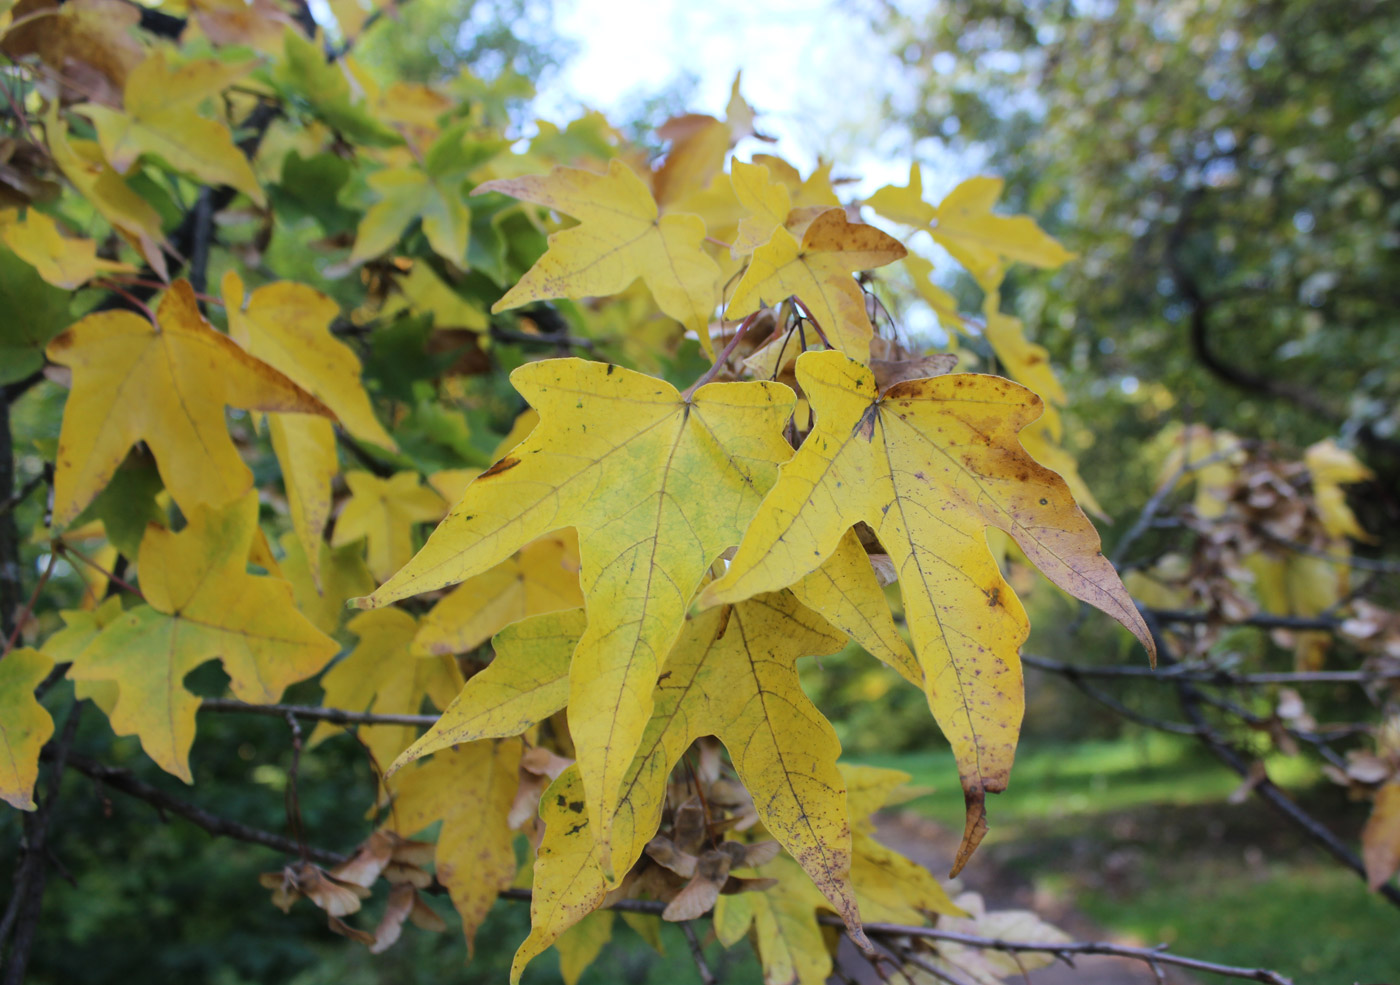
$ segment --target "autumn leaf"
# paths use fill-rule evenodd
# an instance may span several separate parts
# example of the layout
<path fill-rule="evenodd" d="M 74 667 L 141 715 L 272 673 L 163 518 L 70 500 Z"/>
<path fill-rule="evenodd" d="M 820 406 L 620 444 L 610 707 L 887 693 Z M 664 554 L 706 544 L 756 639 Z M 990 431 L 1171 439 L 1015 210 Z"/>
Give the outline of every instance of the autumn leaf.
<path fill-rule="evenodd" d="M 1045 270 L 1058 267 L 1075 256 L 1039 228 L 1033 219 L 1026 216 L 999 216 L 991 212 L 1004 187 L 1003 179 L 980 176 L 965 180 L 950 192 L 937 208 L 935 223 L 931 230 L 933 238 L 958 260 L 985 290 L 994 290 L 1002 280 L 1006 261 L 1022 262 Z"/>
<path fill-rule="evenodd" d="M 1347 537 L 1364 542 L 1374 542 L 1375 538 L 1362 528 L 1354 513 L 1348 505 L 1342 486 L 1373 480 L 1376 476 L 1350 452 L 1340 448 L 1331 438 L 1309 446 L 1305 451 L 1304 460 L 1312 480 L 1314 497 L 1326 533 L 1333 538 Z"/>
<path fill-rule="evenodd" d="M 599 955 L 611 938 L 616 915 L 613 910 L 599 910 L 590 914 L 561 935 L 554 945 L 560 956 L 560 975 L 565 985 L 576 985 L 583 972 Z"/>
<path fill-rule="evenodd" d="M 402 609 L 390 608 L 357 614 L 346 627 L 359 638 L 356 646 L 323 676 L 324 706 L 383 714 L 419 714 L 425 697 L 439 709 L 446 708 L 463 685 L 462 675 L 450 657 L 417 658 L 409 652 L 418 625 L 414 617 Z M 369 748 L 380 771 L 413 741 L 416 728 L 404 725 L 377 724 L 360 726 L 357 735 Z M 340 726 L 321 721 L 309 737 L 308 745 L 315 745 L 341 730 Z"/>
<path fill-rule="evenodd" d="M 282 574 L 291 584 L 298 609 L 322 632 L 335 635 L 347 615 L 346 601 L 373 590 L 376 583 L 365 564 L 359 543 L 333 549 L 323 540 L 317 543 L 319 561 L 315 570 L 319 572 L 319 582 L 313 576 L 312 569 L 303 544 L 294 532 L 286 532 L 279 541 L 284 553 L 280 566 Z"/>
<path fill-rule="evenodd" d="M 938 943 L 936 952 L 928 960 L 945 975 L 958 976 L 958 980 L 981 985 L 995 985 L 1025 977 L 1026 973 L 1055 964 L 1056 957 L 1053 951 L 1012 953 L 947 941 Z M 954 916 L 940 920 L 939 927 L 951 932 L 998 940 L 1011 940 L 1051 945 L 1069 943 L 1073 938 L 1039 918 L 1034 912 L 1026 910 L 987 911 L 981 896 L 973 891 L 958 895 L 955 904 L 967 912 L 965 916 Z"/>
<path fill-rule="evenodd" d="M 41 652 L 54 663 L 72 663 L 105 628 L 123 615 L 124 611 L 121 597 L 113 595 L 93 609 L 61 610 L 59 614 L 65 626 L 44 641 Z M 110 719 L 116 705 L 119 690 L 115 680 L 75 680 L 74 685 L 74 696 L 81 700 L 92 700 Z"/>
<path fill-rule="evenodd" d="M 872 327 L 866 313 L 864 295 L 852 276 L 853 272 L 880 267 L 906 256 L 903 245 L 875 227 L 849 222 L 844 209 L 834 208 L 821 213 L 803 232 L 800 241 L 785 229 L 774 229 L 767 244 L 755 250 L 748 269 L 736 287 L 725 314 L 730 319 L 743 317 L 766 305 L 774 305 L 793 295 L 804 304 L 833 345 L 859 361 L 868 358 Z"/>
<path fill-rule="evenodd" d="M 417 651 L 434 654 L 469 653 L 509 625 L 537 614 L 579 607 L 584 601 L 578 582 L 578 540 L 571 530 L 534 540 L 504 562 L 456 587 L 425 615 L 414 646 Z"/>
<path fill-rule="evenodd" d="M 651 713 L 651 693 L 661 662 L 680 632 L 688 603 L 711 563 L 738 538 L 781 461 L 791 453 L 780 432 L 791 411 L 791 392 L 781 385 L 762 383 L 709 384 L 687 399 L 664 381 L 606 364 L 568 359 L 530 363 L 512 372 L 512 383 L 540 414 L 540 422 L 520 446 L 477 478 L 411 563 L 361 604 L 374 607 L 483 574 L 539 535 L 567 526 L 577 527 L 582 557 L 581 581 L 589 623 L 571 663 L 569 724 L 595 821 L 607 817 Z"/>
<path fill-rule="evenodd" d="M 90 314 L 53 340 L 46 351 L 50 359 L 73 370 L 73 387 L 64 410 L 55 478 L 54 525 L 65 526 L 100 492 L 134 443 L 144 440 L 154 454 L 162 479 L 181 508 L 227 503 L 248 489 L 253 478 L 229 436 L 224 419 L 225 405 L 249 409 L 330 415 L 329 409 L 280 373 L 246 353 L 234 341 L 212 329 L 199 314 L 190 284 L 180 279 L 168 290 L 157 311 L 157 325 L 127 310 Z"/>
<path fill-rule="evenodd" d="M 37 808 L 32 793 L 37 778 L 40 750 L 54 732 L 53 719 L 34 696 L 34 690 L 54 666 L 51 658 L 35 650 L 20 647 L 0 657 L 0 798 L 16 808 L 28 811 Z"/>
<path fill-rule="evenodd" d="M 1400 781 L 1393 780 L 1381 786 L 1375 793 L 1373 808 L 1361 835 L 1364 865 L 1368 884 L 1372 890 L 1380 890 L 1400 869 Z"/>
<path fill-rule="evenodd" d="M 846 815 L 844 782 L 836 765 L 841 747 L 830 725 L 806 697 L 797 680 L 795 661 L 802 656 L 836 653 L 846 641 L 821 618 L 786 593 L 757 597 L 734 607 L 727 615 L 719 609 L 691 621 L 665 662 L 666 674 L 656 687 L 653 710 L 635 762 L 623 784 L 618 807 L 619 872 L 630 866 L 660 823 L 668 776 L 692 741 L 711 733 L 724 743 L 740 779 L 752 796 L 763 827 L 798 861 L 861 945 L 865 941 L 849 880 L 850 834 Z M 622 840 L 631 832 L 632 847 Z"/>
<path fill-rule="evenodd" d="M 59 230 L 57 223 L 48 216 L 30 207 L 23 220 L 6 223 L 0 231 L 6 245 L 21 259 L 32 266 L 43 280 L 58 288 L 77 289 L 101 273 L 136 272 L 131 265 L 98 257 L 96 243 L 89 239 L 65 237 Z"/>
<path fill-rule="evenodd" d="M 56 105 L 45 121 L 47 145 L 54 162 L 65 177 L 111 226 L 132 242 L 152 269 L 163 279 L 167 278 L 168 271 L 163 250 L 167 248 L 159 213 L 126 182 L 120 174 L 107 163 L 95 141 L 69 140 L 66 124 L 59 118 Z"/>
<path fill-rule="evenodd" d="M 712 352 L 708 326 L 719 299 L 719 268 L 701 247 L 706 235 L 705 222 L 696 215 L 674 213 L 661 216 L 645 184 L 625 163 L 613 159 L 606 175 L 570 168 L 556 168 L 550 175 L 488 181 L 474 189 L 473 195 L 492 190 L 578 218 L 579 225 L 550 235 L 549 249 L 506 295 L 491 308 L 494 313 L 535 301 L 564 297 L 575 298 L 620 293 L 640 276 L 662 310 L 699 336 L 702 346 Z"/>
<path fill-rule="evenodd" d="M 333 425 L 324 417 L 302 414 L 274 414 L 268 416 L 268 431 L 275 455 L 281 468 L 289 512 L 295 534 L 300 539 L 304 556 L 308 561 L 313 582 L 320 586 L 320 547 L 331 511 L 333 481 L 340 469 Z"/>
<path fill-rule="evenodd" d="M 433 760 L 395 778 L 395 825 L 402 834 L 411 834 L 441 820 L 435 854 L 436 879 L 445 886 L 460 916 L 470 952 L 473 947 L 475 934 L 500 891 L 510 886 L 517 871 L 513 833 L 506 822 L 518 785 L 521 744 L 518 738 L 467 744 L 440 754 Z"/>
<path fill-rule="evenodd" d="M 818 568 L 789 588 L 797 599 L 850 637 L 870 654 L 885 663 L 916 687 L 923 689 L 923 671 L 896 627 L 883 591 L 869 557 L 853 529 L 845 534 L 834 553 Z"/>
<path fill-rule="evenodd" d="M 481 740 L 516 736 L 563 708 L 567 704 L 569 662 L 586 625 L 582 608 L 547 613 L 519 621 L 500 632 L 493 642 L 495 656 L 485 668 L 471 677 L 448 705 L 436 723 L 393 761 L 386 772 L 391 775 L 410 762 L 452 746 Z"/>
<path fill-rule="evenodd" d="M 736 160 L 731 163 L 730 178 L 735 196 L 747 214 L 739 223 L 736 237 L 731 245 L 731 253 L 736 257 L 752 252 L 768 243 L 776 229 L 782 228 L 791 210 L 791 197 L 787 188 L 782 182 L 772 179 L 767 167 L 756 164 L 747 164 Z"/>
<path fill-rule="evenodd" d="M 351 263 L 361 263 L 385 252 L 399 241 L 406 227 L 414 220 L 421 220 L 423 232 L 434 252 L 456 267 L 465 269 L 472 214 L 465 203 L 464 187 L 470 174 L 502 149 L 502 143 L 477 140 L 469 135 L 468 124 L 462 123 L 444 132 L 424 156 L 422 166 L 385 169 L 370 176 L 366 183 L 378 199 L 363 216 L 350 257 Z"/>
<path fill-rule="evenodd" d="M 229 321 L 229 335 L 252 355 L 276 369 L 329 408 L 346 431 L 357 438 L 392 451 L 398 447 L 376 417 L 361 379 L 361 362 L 352 349 L 333 335 L 330 328 L 340 313 L 340 307 L 330 297 L 306 285 L 292 282 L 280 282 L 262 286 L 245 298 L 243 280 L 232 270 L 223 276 L 222 289 Z"/>
<path fill-rule="evenodd" d="M 338 547 L 364 538 L 367 542 L 368 565 L 375 578 L 383 582 L 404 565 L 413 554 L 412 537 L 414 524 L 439 520 L 448 505 L 437 492 L 420 484 L 418 473 L 400 472 L 386 479 L 363 471 L 350 471 L 344 476 L 352 495 L 337 519 L 331 543 Z"/>
<path fill-rule="evenodd" d="M 566 931 L 598 908 L 607 893 L 602 870 L 595 853 L 595 844 L 585 803 L 582 778 L 578 766 L 570 766 L 548 788 L 541 799 L 539 813 L 544 825 L 544 835 L 536 854 L 530 909 L 532 930 L 516 951 L 510 973 L 510 985 L 517 985 L 527 964 L 556 941 Z"/>
<path fill-rule="evenodd" d="M 339 646 L 312 625 L 294 606 L 291 586 L 283 580 L 246 574 L 250 546 L 257 531 L 257 495 L 250 493 L 222 508 L 193 507 L 188 513 L 188 525 L 178 533 L 152 526 L 148 530 L 139 555 L 140 586 L 146 601 L 112 622 L 75 658 L 67 676 L 77 681 L 115 681 L 120 693 L 110 721 L 117 734 L 137 734 L 148 755 L 165 770 L 192 783 L 188 762 L 200 700 L 183 687 L 184 676 L 196 666 L 219 657 L 235 697 L 251 703 L 275 703 L 288 685 L 316 674 L 335 654 Z"/>
<path fill-rule="evenodd" d="M 765 985 L 824 985 L 832 972 L 832 959 L 817 918 L 817 910 L 826 902 L 791 859 L 781 856 L 769 864 L 752 870 L 758 877 L 778 880 L 776 885 L 762 892 L 721 896 L 716 906 L 714 920 L 722 942 L 738 941 L 752 925 L 756 950 L 763 968 Z"/>
<path fill-rule="evenodd" d="M 960 868 L 985 831 L 985 794 L 1006 788 L 1024 702 L 1018 652 L 1029 628 L 1023 610 L 986 546 L 984 528 L 994 525 L 1012 536 L 1030 561 L 1059 587 L 1115 616 L 1153 652 L 1151 637 L 1113 569 L 1099 551 L 1099 538 L 1059 477 L 1035 463 L 1016 442 L 1016 432 L 1038 415 L 1041 401 L 1023 387 L 995 377 L 957 374 L 896 384 L 881 397 L 868 370 L 837 352 L 805 353 L 798 361 L 798 378 L 816 413 L 816 426 L 766 497 L 725 576 L 704 591 L 701 604 L 732 602 L 797 581 L 820 566 L 855 522 L 866 520 L 894 560 L 931 710 L 954 749 L 968 807 L 967 827 L 956 865 Z"/>
<path fill-rule="evenodd" d="M 118 0 L 20 0 L 10 8 L 0 49 L 12 60 L 34 55 L 69 82 L 63 89 L 67 95 L 80 87 L 90 95 L 115 104 L 130 73 L 144 57 L 144 47 L 132 30 L 140 21 L 140 11 Z"/>
<path fill-rule="evenodd" d="M 4 305 L 7 315 L 0 327 L 0 384 L 8 384 L 24 378 L 43 367 L 45 348 L 51 339 L 73 323 L 70 309 L 71 295 L 45 282 L 36 269 L 16 254 L 6 250 L 0 250 L 0 304 Z"/>
<path fill-rule="evenodd" d="M 96 103 L 81 104 L 76 110 L 93 121 L 101 148 L 108 162 L 120 174 L 129 174 L 139 157 L 150 154 L 212 186 L 227 185 L 246 193 L 259 207 L 266 204 L 265 196 L 245 156 L 236 145 L 226 123 L 199 115 L 199 104 L 213 98 L 253 69 L 254 62 L 232 64 L 210 59 L 193 60 L 178 66 L 168 65 L 163 49 L 156 48 L 127 75 L 121 111 Z"/>
<path fill-rule="evenodd" d="M 924 199 L 921 166 L 917 162 L 911 164 L 908 184 L 903 187 L 891 185 L 883 186 L 866 200 L 866 204 L 880 215 L 892 221 L 918 229 L 929 226 L 937 217 L 938 210 Z"/>

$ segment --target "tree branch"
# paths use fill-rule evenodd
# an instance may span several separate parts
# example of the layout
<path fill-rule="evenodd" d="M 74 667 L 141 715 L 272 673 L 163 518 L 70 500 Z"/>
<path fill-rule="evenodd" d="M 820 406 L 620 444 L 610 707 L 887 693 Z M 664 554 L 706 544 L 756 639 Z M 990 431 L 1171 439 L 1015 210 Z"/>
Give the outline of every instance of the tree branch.
<path fill-rule="evenodd" d="M 112 789 L 152 805 L 163 815 L 169 813 L 182 817 L 213 835 L 265 846 L 292 856 L 300 856 L 303 848 L 294 839 L 217 816 L 195 805 L 172 796 L 134 777 L 127 770 L 102 764 L 85 756 L 74 753 L 68 757 L 68 766 Z M 320 849 L 307 848 L 308 857 L 323 865 L 334 865 L 344 861 L 348 856 Z M 51 748 L 46 745 L 43 758 L 52 758 Z"/>

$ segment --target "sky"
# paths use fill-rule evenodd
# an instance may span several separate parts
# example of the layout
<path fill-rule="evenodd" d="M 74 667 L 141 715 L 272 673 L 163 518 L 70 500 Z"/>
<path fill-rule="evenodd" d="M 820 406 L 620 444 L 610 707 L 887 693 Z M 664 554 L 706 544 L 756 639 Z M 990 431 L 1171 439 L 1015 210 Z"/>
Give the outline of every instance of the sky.
<path fill-rule="evenodd" d="M 759 130 L 779 139 L 775 148 L 748 141 L 735 149 L 742 158 L 753 152 L 775 152 L 807 171 L 823 156 L 840 161 L 839 174 L 862 179 L 856 190 L 864 194 L 888 183 L 904 184 L 908 176 L 910 141 L 882 120 L 881 96 L 898 82 L 883 42 L 866 25 L 858 4 L 797 0 L 560 0 L 555 14 L 555 28 L 578 52 L 540 93 L 537 113 L 563 123 L 583 104 L 615 116 L 619 110 L 665 90 L 689 72 L 698 81 L 688 109 L 723 117 L 735 73 L 743 70 L 742 94 L 759 113 Z M 951 170 L 937 167 L 925 172 L 925 187 L 936 194 L 946 191 L 958 177 Z M 919 156 L 937 161 L 925 147 Z"/>

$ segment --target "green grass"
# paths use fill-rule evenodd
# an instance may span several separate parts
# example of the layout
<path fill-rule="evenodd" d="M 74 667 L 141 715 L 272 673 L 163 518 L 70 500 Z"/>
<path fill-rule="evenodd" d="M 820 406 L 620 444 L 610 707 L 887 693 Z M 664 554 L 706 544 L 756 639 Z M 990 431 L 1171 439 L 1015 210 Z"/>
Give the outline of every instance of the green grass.
<path fill-rule="evenodd" d="M 1089 816 L 1153 805 L 1190 805 L 1222 801 L 1239 786 L 1239 780 L 1187 738 L 1149 732 L 1137 738 L 1024 748 L 1019 752 L 1008 791 L 989 799 L 988 809 L 994 823 L 988 843 L 1020 836 L 1019 823 Z M 911 808 L 950 826 L 962 827 L 963 799 L 950 751 L 863 757 L 863 763 L 902 770 L 912 775 L 913 786 L 932 788 L 932 792 L 911 802 Z M 1284 788 L 1304 788 L 1317 781 L 1321 773 L 1301 759 L 1280 756 L 1268 759 L 1269 776 Z"/>
<path fill-rule="evenodd" d="M 1032 886 L 1042 898 L 1063 898 L 1112 934 L 1144 944 L 1169 943 L 1176 952 L 1219 962 L 1272 968 L 1294 977 L 1299 984 L 1400 983 L 1400 913 L 1366 888 L 1355 875 L 1317 854 L 1303 836 L 1258 801 L 1234 806 L 1227 802 L 1239 779 L 1184 738 L 1151 734 L 1140 739 L 1025 748 L 1019 753 L 1010 789 L 988 803 L 992 827 L 983 851 L 1014 881 Z M 944 753 L 871 757 L 864 762 L 905 770 L 919 786 L 934 786 L 935 792 L 910 802 L 909 807 L 955 830 L 961 827 L 962 801 L 950 755 Z M 1338 831 L 1353 837 L 1360 817 L 1303 761 L 1276 756 L 1268 761 L 1269 777 L 1298 796 L 1339 814 L 1331 820 Z"/>

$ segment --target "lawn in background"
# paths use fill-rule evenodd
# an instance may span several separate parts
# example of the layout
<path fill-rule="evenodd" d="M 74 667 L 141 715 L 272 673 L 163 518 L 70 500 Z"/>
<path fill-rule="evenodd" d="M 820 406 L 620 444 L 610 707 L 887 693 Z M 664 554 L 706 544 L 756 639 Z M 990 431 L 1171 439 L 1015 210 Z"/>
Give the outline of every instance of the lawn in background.
<path fill-rule="evenodd" d="M 1023 748 L 1018 754 L 1009 791 L 988 800 L 991 829 L 982 851 L 1020 885 L 1029 886 L 1037 899 L 1061 899 L 1113 934 L 1145 945 L 1167 942 L 1179 953 L 1227 963 L 1270 967 L 1290 975 L 1299 983 L 1400 983 L 1400 911 L 1368 891 L 1359 878 L 1313 848 L 1303 835 L 1254 797 L 1230 803 L 1240 781 L 1188 739 L 1156 733 L 1113 741 Z M 935 788 L 906 806 L 955 830 L 961 829 L 963 803 L 950 753 L 864 757 L 861 761 L 906 771 L 914 785 Z M 1303 760 L 1279 756 L 1268 759 L 1269 776 L 1325 819 L 1346 838 L 1356 837 L 1365 807 L 1351 804 Z"/>

